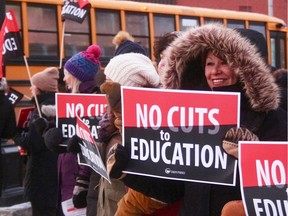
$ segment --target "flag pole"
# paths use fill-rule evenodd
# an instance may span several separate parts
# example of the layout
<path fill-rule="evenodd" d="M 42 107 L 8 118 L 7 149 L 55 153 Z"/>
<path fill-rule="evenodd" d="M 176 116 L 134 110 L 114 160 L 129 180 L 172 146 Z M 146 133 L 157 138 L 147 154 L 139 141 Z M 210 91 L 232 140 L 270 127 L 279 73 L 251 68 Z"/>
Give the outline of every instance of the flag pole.
<path fill-rule="evenodd" d="M 30 82 L 31 86 L 33 85 L 31 77 L 31 75 L 27 60 L 26 56 L 25 55 L 23 56 L 25 63 L 26 67 Z M 35 96 L 32 90 L 33 97 L 34 95 L 36 105 L 40 118 L 42 118 L 42 114 L 40 108 L 36 94 Z"/>
<path fill-rule="evenodd" d="M 63 21 L 62 32 L 61 44 L 60 51 L 60 63 L 59 68 L 61 69 L 62 68 L 63 56 L 64 44 L 64 40 L 65 26 L 65 20 Z"/>

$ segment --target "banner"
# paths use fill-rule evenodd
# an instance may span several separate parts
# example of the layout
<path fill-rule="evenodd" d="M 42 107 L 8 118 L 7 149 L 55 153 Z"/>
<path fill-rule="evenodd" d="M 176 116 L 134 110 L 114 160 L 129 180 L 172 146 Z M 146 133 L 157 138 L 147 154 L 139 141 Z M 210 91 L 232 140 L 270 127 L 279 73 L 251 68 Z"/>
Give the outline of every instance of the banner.
<path fill-rule="evenodd" d="M 91 167 L 94 171 L 98 173 L 107 180 L 111 183 L 105 166 L 102 160 L 100 153 L 96 144 L 87 125 L 77 116 L 77 122 L 76 126 L 77 130 L 77 136 L 81 138 L 82 142 L 79 143 L 79 144 L 81 148 L 81 153 L 77 155 L 78 157 L 78 163 L 82 165 L 85 165 Z"/>
<path fill-rule="evenodd" d="M 80 0 L 77 2 L 76 0 L 76 2 L 72 0 L 64 0 L 64 5 L 63 5 L 61 14 L 62 16 L 62 20 L 68 19 L 79 23 L 82 23 L 87 15 L 89 7 L 85 7 L 86 5 L 91 4 L 86 0 Z"/>
<path fill-rule="evenodd" d="M 76 134 L 76 113 L 89 128 L 93 137 L 97 142 L 98 138 L 98 133 L 99 123 L 104 113 L 107 106 L 107 100 L 105 94 L 80 94 L 60 93 L 56 93 L 56 126 L 61 129 L 63 134 L 63 138 L 70 138 Z"/>
<path fill-rule="evenodd" d="M 90 6 L 91 5 L 89 1 L 87 0 L 78 0 L 78 5 L 79 3 L 80 8 L 83 8 L 87 6 L 88 4 Z"/>
<path fill-rule="evenodd" d="M 8 59 L 12 57 L 23 56 L 24 54 L 22 48 L 21 42 L 20 35 L 16 19 L 13 10 L 8 10 L 10 11 L 6 12 L 6 16 L 0 31 L 0 51 L 1 55 L 0 60 L 0 78 L 2 78 L 3 77 L 2 66 L 4 62 Z"/>
<path fill-rule="evenodd" d="M 22 99 L 24 95 L 16 90 L 10 87 L 9 86 L 9 90 L 6 95 L 6 96 L 13 106 L 17 105 L 15 104 L 18 103 Z"/>
<path fill-rule="evenodd" d="M 245 209 L 246 215 L 254 216 L 255 215 L 263 216 L 270 215 L 277 215 L 281 216 L 288 215 L 288 142 L 257 142 L 239 141 L 239 162 L 242 197 Z"/>
<path fill-rule="evenodd" d="M 123 135 L 123 142 L 130 154 L 131 159 L 128 168 L 124 171 L 127 173 L 188 181 L 226 185 L 235 185 L 237 161 L 223 151 L 222 146 L 222 139 L 228 129 L 239 125 L 239 109 L 240 93 L 219 92 L 189 91 L 154 89 L 142 88 L 122 87 L 122 107 Z"/>

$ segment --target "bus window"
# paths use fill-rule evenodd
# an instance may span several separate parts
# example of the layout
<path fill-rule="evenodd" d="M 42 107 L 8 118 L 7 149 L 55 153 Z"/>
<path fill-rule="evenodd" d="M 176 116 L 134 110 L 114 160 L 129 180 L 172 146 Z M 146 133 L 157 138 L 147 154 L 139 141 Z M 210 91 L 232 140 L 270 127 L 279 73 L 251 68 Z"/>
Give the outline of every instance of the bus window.
<path fill-rule="evenodd" d="M 51 5 L 49 6 L 41 6 L 32 4 L 28 4 L 27 8 L 28 22 L 29 39 L 29 43 L 30 57 L 37 56 L 58 56 L 58 48 L 57 27 L 57 22 L 56 7 Z"/>
<path fill-rule="evenodd" d="M 227 20 L 227 27 L 230 28 L 237 28 L 241 29 L 245 28 L 245 21 L 235 20 Z"/>
<path fill-rule="evenodd" d="M 193 17 L 187 17 L 181 16 L 180 19 L 180 31 L 184 31 L 188 28 L 198 26 L 200 22 L 199 23 L 199 18 Z"/>
<path fill-rule="evenodd" d="M 266 39 L 266 32 L 265 23 L 259 22 L 249 22 L 249 29 L 252 29 L 257 31 L 263 34 L 263 35 Z"/>
<path fill-rule="evenodd" d="M 277 68 L 286 68 L 287 63 L 286 60 L 287 56 L 286 55 L 287 50 L 286 49 L 285 37 L 285 33 L 284 33 L 273 31 L 270 32 L 271 52 L 270 50 L 271 58 L 271 65 Z"/>
<path fill-rule="evenodd" d="M 118 32 L 121 28 L 120 21 L 120 15 L 119 11 L 107 10 L 103 10 L 97 9 L 96 11 L 95 9 L 96 19 L 97 44 L 99 44 L 102 49 L 102 56 L 105 57 L 112 57 L 114 53 L 115 49 L 114 45 L 112 43 L 113 38 Z"/>
<path fill-rule="evenodd" d="M 223 19 L 215 18 L 204 18 L 204 24 L 211 23 L 216 23 L 214 22 L 219 23 L 223 24 Z"/>
<path fill-rule="evenodd" d="M 158 37 L 165 34 L 166 33 L 175 31 L 175 20 L 174 16 L 154 14 L 154 36 L 157 37 Z"/>
<path fill-rule="evenodd" d="M 149 52 L 150 54 L 149 37 L 149 31 L 148 18 L 147 14 L 141 13 L 126 12 L 126 24 L 127 28 L 126 31 L 128 32 L 134 37 L 135 41 L 135 42 L 139 42 L 145 49 L 148 55 Z"/>
<path fill-rule="evenodd" d="M 64 44 L 65 52 L 65 57 L 69 57 L 81 51 L 83 51 L 87 49 L 87 48 L 91 43 L 90 37 L 89 22 L 88 23 L 89 18 L 89 14 L 88 14 L 82 23 L 80 23 L 67 19 L 65 21 L 65 36 L 64 40 L 65 46 Z"/>

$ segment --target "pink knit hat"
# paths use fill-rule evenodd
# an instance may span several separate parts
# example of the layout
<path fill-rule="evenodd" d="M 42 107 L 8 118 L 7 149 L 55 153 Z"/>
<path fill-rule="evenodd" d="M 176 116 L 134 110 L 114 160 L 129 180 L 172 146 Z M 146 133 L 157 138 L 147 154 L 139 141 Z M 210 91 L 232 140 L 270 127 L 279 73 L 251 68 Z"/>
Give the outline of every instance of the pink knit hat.
<path fill-rule="evenodd" d="M 33 75 L 31 79 L 32 80 L 32 84 L 34 85 L 40 90 L 44 92 L 57 92 L 58 90 L 58 86 L 59 72 L 57 68 L 55 67 L 49 67 L 45 69 L 44 70 Z"/>

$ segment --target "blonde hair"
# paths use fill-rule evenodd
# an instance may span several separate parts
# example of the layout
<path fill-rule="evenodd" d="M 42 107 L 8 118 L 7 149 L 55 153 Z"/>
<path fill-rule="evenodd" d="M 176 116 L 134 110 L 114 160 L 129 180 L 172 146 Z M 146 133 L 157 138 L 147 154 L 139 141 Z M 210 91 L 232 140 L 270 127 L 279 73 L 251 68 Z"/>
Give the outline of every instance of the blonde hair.
<path fill-rule="evenodd" d="M 79 87 L 82 82 L 74 76 L 72 74 L 73 79 L 72 86 L 73 86 L 71 90 L 71 93 L 81 93 L 79 91 Z"/>
<path fill-rule="evenodd" d="M 115 36 L 112 41 L 112 42 L 115 46 L 116 49 L 122 42 L 126 40 L 130 40 L 130 41 L 134 42 L 134 40 L 133 36 L 128 33 L 129 32 L 123 31 L 119 31 Z"/>

